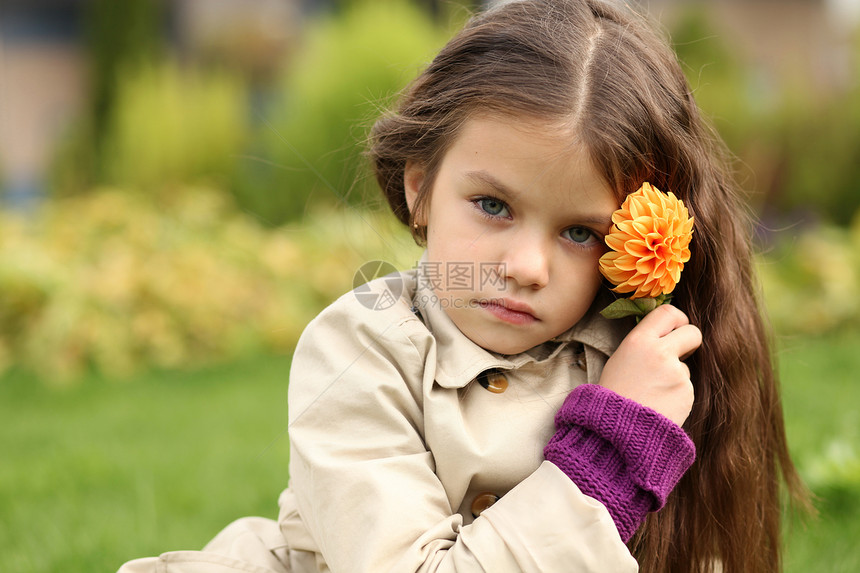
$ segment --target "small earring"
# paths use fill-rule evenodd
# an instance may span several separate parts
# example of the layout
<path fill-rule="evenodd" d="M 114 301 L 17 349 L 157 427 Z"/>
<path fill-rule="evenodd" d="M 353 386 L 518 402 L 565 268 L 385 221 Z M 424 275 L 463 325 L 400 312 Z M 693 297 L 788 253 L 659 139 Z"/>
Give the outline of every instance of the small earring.
<path fill-rule="evenodd" d="M 417 222 L 413 222 L 413 229 L 417 231 L 419 227 L 418 223 Z"/>

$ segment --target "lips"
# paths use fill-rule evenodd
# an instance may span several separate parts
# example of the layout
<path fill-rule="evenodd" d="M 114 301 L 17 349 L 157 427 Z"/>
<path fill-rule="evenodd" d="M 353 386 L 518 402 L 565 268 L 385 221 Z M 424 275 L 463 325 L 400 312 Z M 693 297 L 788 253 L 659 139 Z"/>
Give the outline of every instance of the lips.
<path fill-rule="evenodd" d="M 479 301 L 480 306 L 502 321 L 520 325 L 533 323 L 538 320 L 534 314 L 534 310 L 527 304 L 507 299 L 488 299 Z"/>

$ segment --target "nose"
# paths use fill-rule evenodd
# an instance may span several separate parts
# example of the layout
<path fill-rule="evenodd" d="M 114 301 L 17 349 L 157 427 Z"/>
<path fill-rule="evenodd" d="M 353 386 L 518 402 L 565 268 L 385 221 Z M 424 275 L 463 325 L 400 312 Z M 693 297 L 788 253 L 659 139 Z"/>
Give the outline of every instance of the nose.
<path fill-rule="evenodd" d="M 546 239 L 534 233 L 521 233 L 509 244 L 504 262 L 505 266 L 503 271 L 507 279 L 515 281 L 520 287 L 529 288 L 541 288 L 546 286 L 549 280 L 550 254 L 551 245 Z"/>

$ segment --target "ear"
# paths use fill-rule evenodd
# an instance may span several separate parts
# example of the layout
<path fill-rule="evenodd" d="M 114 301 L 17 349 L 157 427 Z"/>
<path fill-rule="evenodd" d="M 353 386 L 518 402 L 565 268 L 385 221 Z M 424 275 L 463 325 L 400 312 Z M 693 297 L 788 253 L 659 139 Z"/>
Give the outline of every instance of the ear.
<path fill-rule="evenodd" d="M 404 183 L 405 197 L 410 214 L 415 214 L 415 208 L 419 192 L 423 184 L 425 176 L 424 168 L 413 162 L 408 162 L 404 170 Z M 426 223 L 423 221 L 415 221 L 422 225 Z"/>

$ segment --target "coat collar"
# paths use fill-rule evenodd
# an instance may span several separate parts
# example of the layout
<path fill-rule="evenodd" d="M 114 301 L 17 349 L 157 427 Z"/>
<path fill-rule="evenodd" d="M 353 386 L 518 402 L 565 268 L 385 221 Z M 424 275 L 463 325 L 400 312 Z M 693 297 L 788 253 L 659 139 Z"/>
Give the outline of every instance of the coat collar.
<path fill-rule="evenodd" d="M 603 290 L 584 317 L 570 329 L 546 343 L 543 349 L 539 347 L 516 355 L 504 355 L 485 350 L 468 339 L 455 325 L 441 306 L 428 282 L 420 277 L 421 264 L 426 260 L 426 251 L 417 268 L 407 272 L 407 292 L 412 293 L 412 307 L 436 339 L 437 351 L 436 361 L 437 367 L 436 382 L 446 388 L 462 388 L 482 372 L 492 368 L 505 370 L 516 369 L 531 363 L 540 363 L 552 360 L 570 343 L 584 344 L 588 353 L 597 352 L 605 358 L 611 355 L 631 328 L 630 322 L 625 320 L 607 320 L 598 313 L 612 300 Z"/>

